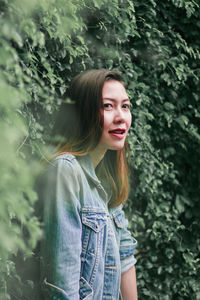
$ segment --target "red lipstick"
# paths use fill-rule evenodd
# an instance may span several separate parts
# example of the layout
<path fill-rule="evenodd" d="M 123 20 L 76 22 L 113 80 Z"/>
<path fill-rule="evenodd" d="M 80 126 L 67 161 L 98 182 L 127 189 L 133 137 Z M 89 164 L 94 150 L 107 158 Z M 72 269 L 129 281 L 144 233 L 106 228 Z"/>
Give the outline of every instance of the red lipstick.
<path fill-rule="evenodd" d="M 126 131 L 124 128 L 115 128 L 117 129 L 109 130 L 109 134 L 111 134 L 111 135 L 120 139 L 124 138 Z"/>

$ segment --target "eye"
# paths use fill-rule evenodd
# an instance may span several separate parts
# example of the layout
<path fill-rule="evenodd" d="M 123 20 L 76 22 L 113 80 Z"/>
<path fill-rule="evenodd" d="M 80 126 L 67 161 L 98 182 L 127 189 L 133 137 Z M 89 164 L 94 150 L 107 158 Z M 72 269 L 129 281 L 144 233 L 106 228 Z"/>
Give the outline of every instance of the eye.
<path fill-rule="evenodd" d="M 112 109 L 112 104 L 110 103 L 104 103 L 103 105 L 104 109 L 108 110 Z"/>
<path fill-rule="evenodd" d="M 126 108 L 124 109 L 128 110 L 130 109 L 130 104 L 128 103 L 124 104 L 123 104 L 122 108 Z"/>

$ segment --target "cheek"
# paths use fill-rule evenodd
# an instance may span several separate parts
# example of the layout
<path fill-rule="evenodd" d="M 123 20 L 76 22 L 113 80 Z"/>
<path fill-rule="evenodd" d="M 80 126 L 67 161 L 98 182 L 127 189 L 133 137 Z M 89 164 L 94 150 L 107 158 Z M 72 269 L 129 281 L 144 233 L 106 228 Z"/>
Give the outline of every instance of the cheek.
<path fill-rule="evenodd" d="M 131 125 L 132 121 L 132 117 L 131 112 L 127 118 L 127 128 L 129 129 Z"/>
<path fill-rule="evenodd" d="M 104 113 L 104 117 L 103 121 L 104 120 L 103 124 L 103 128 L 105 131 L 108 127 L 109 128 L 111 121 L 110 115 L 108 113 L 107 115 L 105 111 Z"/>

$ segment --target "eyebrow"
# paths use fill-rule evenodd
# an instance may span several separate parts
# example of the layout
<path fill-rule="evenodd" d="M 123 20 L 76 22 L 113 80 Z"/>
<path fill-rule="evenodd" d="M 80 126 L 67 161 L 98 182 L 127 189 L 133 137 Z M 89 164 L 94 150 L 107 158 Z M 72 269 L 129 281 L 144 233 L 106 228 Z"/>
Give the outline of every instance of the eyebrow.
<path fill-rule="evenodd" d="M 116 99 L 107 97 L 105 97 L 101 100 L 109 100 L 114 102 L 118 101 Z M 130 103 L 130 99 L 128 98 L 124 99 L 123 98 L 122 102 L 129 101 Z"/>

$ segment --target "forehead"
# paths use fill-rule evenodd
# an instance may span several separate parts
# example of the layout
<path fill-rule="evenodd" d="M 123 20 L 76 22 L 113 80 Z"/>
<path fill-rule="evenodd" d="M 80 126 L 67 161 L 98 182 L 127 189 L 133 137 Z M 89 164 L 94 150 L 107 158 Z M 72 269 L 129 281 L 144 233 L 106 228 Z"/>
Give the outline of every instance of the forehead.
<path fill-rule="evenodd" d="M 122 83 L 116 80 L 109 80 L 104 83 L 102 91 L 102 98 L 112 98 L 116 99 L 121 98 L 128 98 L 125 87 L 124 86 Z"/>

